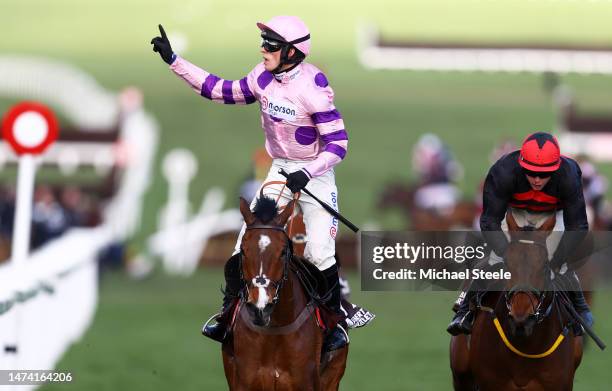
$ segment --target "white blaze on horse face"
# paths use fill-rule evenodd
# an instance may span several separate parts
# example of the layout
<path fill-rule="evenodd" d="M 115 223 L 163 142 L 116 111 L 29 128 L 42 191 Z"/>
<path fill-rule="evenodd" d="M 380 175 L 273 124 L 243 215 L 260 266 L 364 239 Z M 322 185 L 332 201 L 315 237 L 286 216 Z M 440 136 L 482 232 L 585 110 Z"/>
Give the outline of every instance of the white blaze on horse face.
<path fill-rule="evenodd" d="M 263 260 L 261 260 L 259 274 L 252 279 L 253 286 L 258 288 L 258 297 L 256 307 L 261 310 L 265 308 L 268 303 L 269 299 L 266 289 L 269 285 L 270 281 L 264 273 L 263 275 Z M 264 252 L 271 242 L 270 236 L 261 234 L 258 244 L 260 250 L 260 254 Z"/>
<path fill-rule="evenodd" d="M 260 237 L 258 244 L 259 244 L 260 253 L 263 253 L 268 246 L 271 242 L 271 240 L 269 237 L 269 236 L 261 234 Z"/>
<path fill-rule="evenodd" d="M 256 306 L 259 310 L 264 309 L 269 300 L 269 298 L 266 289 L 269 285 L 270 281 L 264 273 L 263 275 L 263 264 L 260 264 L 260 271 L 258 275 L 252 279 L 253 286 L 258 288 L 258 297 Z"/>
<path fill-rule="evenodd" d="M 263 310 L 268 302 L 268 296 L 266 291 L 264 287 L 259 287 L 258 290 L 258 299 L 256 305 L 257 309 Z"/>

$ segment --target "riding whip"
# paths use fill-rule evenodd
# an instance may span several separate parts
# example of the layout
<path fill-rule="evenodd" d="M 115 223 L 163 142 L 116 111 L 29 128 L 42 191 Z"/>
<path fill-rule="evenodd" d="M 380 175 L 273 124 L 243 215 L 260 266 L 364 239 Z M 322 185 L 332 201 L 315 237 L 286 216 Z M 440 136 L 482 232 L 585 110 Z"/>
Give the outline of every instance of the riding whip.
<path fill-rule="evenodd" d="M 315 196 L 308 190 L 304 188 L 300 191 L 302 191 L 311 197 L 316 201 L 329 213 L 333 216 L 337 218 L 355 233 L 359 231 L 358 227 L 352 223 L 333 208 L 325 202 L 319 199 Z M 288 173 L 281 168 L 278 172 L 286 178 L 288 178 Z"/>

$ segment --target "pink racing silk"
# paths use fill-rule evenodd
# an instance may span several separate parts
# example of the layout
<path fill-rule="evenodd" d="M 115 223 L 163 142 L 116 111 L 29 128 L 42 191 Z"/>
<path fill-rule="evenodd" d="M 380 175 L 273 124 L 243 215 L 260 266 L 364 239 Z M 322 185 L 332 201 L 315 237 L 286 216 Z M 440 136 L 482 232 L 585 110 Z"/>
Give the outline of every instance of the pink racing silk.
<path fill-rule="evenodd" d="M 348 137 L 342 117 L 333 104 L 334 93 L 325 76 L 317 67 L 307 63 L 301 63 L 289 71 L 275 75 L 265 70 L 263 63 L 258 64 L 247 76 L 239 80 L 225 80 L 200 68 L 177 56 L 169 68 L 177 75 L 188 83 L 194 91 L 213 102 L 225 104 L 249 104 L 258 101 L 260 105 L 262 126 L 266 139 L 265 147 L 271 157 L 306 162 L 302 169 L 311 177 L 319 176 L 331 169 L 345 157 L 347 151 Z"/>

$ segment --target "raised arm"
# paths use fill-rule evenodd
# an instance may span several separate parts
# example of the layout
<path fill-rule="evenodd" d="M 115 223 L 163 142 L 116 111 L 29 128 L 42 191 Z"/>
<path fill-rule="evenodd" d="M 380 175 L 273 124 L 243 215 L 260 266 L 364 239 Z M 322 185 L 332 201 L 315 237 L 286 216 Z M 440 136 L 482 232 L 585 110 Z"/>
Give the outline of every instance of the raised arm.
<path fill-rule="evenodd" d="M 224 80 L 192 64 L 174 53 L 162 25 L 159 25 L 160 36 L 155 37 L 151 41 L 154 51 L 159 53 L 163 61 L 170 65 L 171 70 L 190 85 L 192 89 L 202 96 L 214 102 L 226 104 L 248 104 L 256 102 L 256 98 L 251 87 L 254 81 L 254 70 L 247 76 L 239 80 Z"/>
<path fill-rule="evenodd" d="M 170 68 L 174 73 L 190 85 L 192 89 L 200 95 L 216 103 L 229 104 L 249 104 L 254 103 L 256 99 L 251 87 L 253 79 L 253 71 L 249 75 L 239 80 L 225 80 L 198 67 L 184 59 L 175 55 L 174 61 L 171 63 Z"/>

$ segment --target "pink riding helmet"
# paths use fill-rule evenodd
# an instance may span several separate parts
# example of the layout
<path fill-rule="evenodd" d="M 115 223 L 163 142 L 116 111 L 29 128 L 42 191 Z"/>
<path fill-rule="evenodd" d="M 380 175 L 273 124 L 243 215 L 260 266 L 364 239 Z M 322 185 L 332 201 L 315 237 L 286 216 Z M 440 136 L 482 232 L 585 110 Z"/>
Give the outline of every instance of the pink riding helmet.
<path fill-rule="evenodd" d="M 305 23 L 302 20 L 295 16 L 276 16 L 266 23 L 257 22 L 257 27 L 261 30 L 268 29 L 279 35 L 301 52 L 306 56 L 309 54 L 310 48 L 310 35 L 309 30 Z"/>

